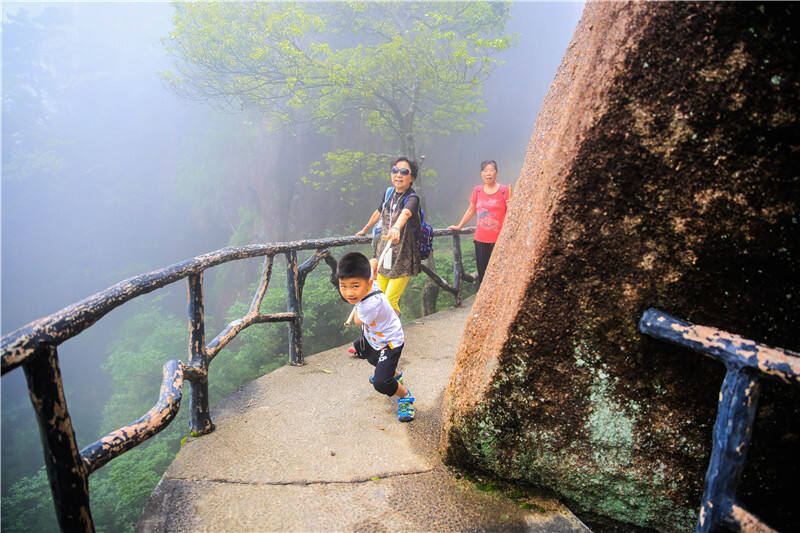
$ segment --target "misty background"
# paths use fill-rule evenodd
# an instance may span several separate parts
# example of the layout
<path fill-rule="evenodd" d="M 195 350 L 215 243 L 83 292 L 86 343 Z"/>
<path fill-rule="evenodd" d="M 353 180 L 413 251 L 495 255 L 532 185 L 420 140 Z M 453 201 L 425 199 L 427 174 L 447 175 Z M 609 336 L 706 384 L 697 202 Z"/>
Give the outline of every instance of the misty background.
<path fill-rule="evenodd" d="M 389 181 L 374 186 L 368 203 L 349 206 L 336 195 L 303 182 L 288 154 L 300 142 L 309 164 L 334 145 L 332 139 L 319 135 L 296 138 L 267 131 L 253 112 L 223 113 L 206 104 L 181 98 L 167 87 L 161 75 L 175 66 L 161 41 L 173 28 L 171 3 L 69 3 L 47 4 L 5 2 L 2 8 L 2 244 L 0 326 L 4 335 L 126 278 L 230 245 L 354 234 L 365 223 Z M 480 183 L 479 164 L 484 158 L 498 161 L 500 184 L 516 183 L 539 108 L 584 7 L 582 3 L 530 3 L 513 3 L 507 30 L 517 35 L 518 43 L 498 56 L 507 63 L 495 71 L 484 85 L 485 113 L 477 117 L 483 126 L 478 133 L 454 133 L 417 147 L 426 168 L 436 169 L 436 179 L 414 185 L 425 199 L 426 216 L 437 229 L 458 222 L 468 204 L 471 189 Z M 186 360 L 186 306 L 185 281 L 140 298 L 112 312 L 87 331 L 58 347 L 69 408 L 80 447 L 143 414 L 156 399 L 162 363 L 171 358 Z M 36 530 L 53 524 L 53 507 L 42 469 L 41 443 L 21 369 L 2 378 L 2 530 Z M 285 324 L 250 328 L 215 360 L 211 369 L 227 356 L 232 366 L 218 369 L 227 388 L 212 391 L 212 405 L 239 383 L 288 359 Z M 242 302 L 249 302 L 261 261 L 242 265 L 229 264 L 206 271 L 207 340 L 215 336 Z M 92 509 L 99 530 L 117 528 L 112 516 L 137 518 L 142 495 L 117 494 L 112 503 L 105 502 L 96 483 L 138 486 L 140 494 L 152 490 L 160 475 L 155 465 L 146 476 L 119 477 L 109 469 L 128 456 L 135 467 L 146 461 L 136 448 L 92 475 Z M 288 218 L 282 228 L 263 207 L 262 197 L 277 194 L 278 177 L 294 182 Z M 310 310 L 303 328 L 307 353 L 323 345 L 311 329 L 328 327 L 324 313 Z M 285 311 L 285 288 L 278 278 L 285 262 L 277 257 L 271 289 L 275 311 Z M 123 381 L 135 381 L 139 375 L 148 388 L 136 402 L 116 392 Z M 187 427 L 185 415 L 151 441 L 184 435 Z M 320 300 L 335 292 L 322 282 L 304 292 L 305 308 L 318 293 Z M 252 361 L 266 345 L 278 354 L 269 365 Z M 174 442 L 159 457 L 159 465 L 168 465 L 175 452 Z M 352 137 L 369 143 L 369 133 L 355 130 Z M 125 412 L 126 404 L 146 405 L 145 410 Z M 467 239 L 462 244 L 466 257 L 474 254 Z M 244 374 L 232 365 L 250 365 Z"/>

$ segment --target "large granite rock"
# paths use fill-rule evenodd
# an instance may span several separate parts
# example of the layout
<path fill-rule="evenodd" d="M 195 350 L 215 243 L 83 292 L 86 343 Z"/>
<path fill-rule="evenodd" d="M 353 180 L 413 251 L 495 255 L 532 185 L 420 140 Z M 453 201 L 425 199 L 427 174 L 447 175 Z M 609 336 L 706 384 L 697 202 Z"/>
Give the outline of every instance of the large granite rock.
<path fill-rule="evenodd" d="M 717 327 L 775 346 L 800 349 L 800 231 L 798 207 L 800 200 L 800 81 L 798 70 L 798 5 L 782 3 L 669 3 L 588 3 L 537 120 L 514 201 L 465 331 L 445 399 L 441 449 L 447 461 L 454 465 L 552 489 L 600 530 L 690 531 L 694 528 L 710 452 L 711 434 L 724 367 L 712 359 L 641 336 L 636 325 L 644 309 L 653 306 L 695 323 Z M 766 382 L 739 500 L 776 528 L 788 531 L 800 524 L 800 511 L 793 501 L 800 477 L 800 393 L 785 384 Z"/>

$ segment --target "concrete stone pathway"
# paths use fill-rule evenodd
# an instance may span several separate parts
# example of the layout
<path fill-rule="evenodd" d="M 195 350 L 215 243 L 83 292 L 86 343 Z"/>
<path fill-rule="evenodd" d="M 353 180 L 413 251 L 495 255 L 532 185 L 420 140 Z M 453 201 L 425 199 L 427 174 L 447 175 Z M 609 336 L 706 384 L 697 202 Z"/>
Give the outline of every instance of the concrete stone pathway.
<path fill-rule="evenodd" d="M 443 466 L 438 451 L 442 399 L 466 319 L 472 304 L 471 298 L 460 309 L 451 309 L 405 324 L 406 343 L 399 367 L 416 399 L 417 419 L 408 425 L 396 421 L 396 401 L 376 393 L 368 381 L 372 368 L 367 362 L 349 356 L 346 345 L 308 357 L 304 367 L 283 367 L 242 387 L 211 410 L 216 429 L 212 434 L 188 440 L 152 495 L 135 530 L 139 532 L 351 531 L 356 532 L 406 531 L 503 531 L 582 532 L 589 530 L 557 500 L 537 499 L 538 513 L 527 509 L 499 493 L 479 491 L 471 482 L 458 478 Z"/>

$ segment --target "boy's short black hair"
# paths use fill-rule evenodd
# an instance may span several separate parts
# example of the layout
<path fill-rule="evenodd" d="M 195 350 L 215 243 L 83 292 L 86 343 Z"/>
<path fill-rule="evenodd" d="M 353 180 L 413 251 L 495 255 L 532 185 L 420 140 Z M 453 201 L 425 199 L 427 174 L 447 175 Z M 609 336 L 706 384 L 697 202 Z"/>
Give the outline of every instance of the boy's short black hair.
<path fill-rule="evenodd" d="M 337 271 L 336 275 L 337 279 L 350 278 L 358 278 L 368 280 L 371 278 L 371 266 L 367 257 L 360 253 L 356 252 L 352 252 L 344 255 L 339 261 L 337 265 Z"/>

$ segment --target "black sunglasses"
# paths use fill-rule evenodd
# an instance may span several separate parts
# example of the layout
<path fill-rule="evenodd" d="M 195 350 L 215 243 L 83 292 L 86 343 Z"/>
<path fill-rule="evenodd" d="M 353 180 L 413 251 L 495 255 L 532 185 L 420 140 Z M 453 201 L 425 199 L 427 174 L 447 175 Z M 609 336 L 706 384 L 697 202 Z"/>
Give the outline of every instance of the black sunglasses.
<path fill-rule="evenodd" d="M 395 174 L 399 173 L 404 176 L 406 176 L 410 174 L 410 170 L 405 168 L 401 169 L 397 167 L 392 167 L 390 172 L 392 173 L 390 174 Z"/>

